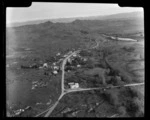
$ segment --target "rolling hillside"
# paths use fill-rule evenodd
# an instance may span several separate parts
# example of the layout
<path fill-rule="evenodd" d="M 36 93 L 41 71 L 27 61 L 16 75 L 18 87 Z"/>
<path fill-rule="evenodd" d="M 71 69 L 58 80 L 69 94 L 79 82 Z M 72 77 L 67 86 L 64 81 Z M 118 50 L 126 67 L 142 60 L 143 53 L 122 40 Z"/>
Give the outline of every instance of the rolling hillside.
<path fill-rule="evenodd" d="M 37 24 L 43 23 L 47 21 L 50 21 L 54 23 L 60 22 L 61 23 L 69 23 L 74 21 L 78 19 L 79 20 L 101 20 L 116 19 L 124 19 L 139 18 L 143 19 L 144 15 L 143 17 L 143 12 L 133 12 L 129 13 L 122 13 L 110 15 L 104 16 L 100 15 L 102 16 L 94 16 L 84 17 L 80 17 L 64 18 L 50 19 L 36 20 L 23 22 L 19 22 L 8 24 L 7 23 L 7 27 L 14 27 L 26 25 Z"/>
<path fill-rule="evenodd" d="M 90 39 L 96 39 L 96 35 L 97 37 L 100 33 L 107 34 L 124 34 L 142 32 L 142 34 L 144 30 L 143 23 L 143 18 L 141 17 L 141 13 L 133 12 L 135 13 L 127 13 L 119 14 L 108 16 L 105 17 L 108 19 L 102 20 L 76 20 L 72 22 L 68 23 L 54 23 L 50 21 L 38 24 L 27 25 L 16 27 L 10 27 L 6 29 L 6 37 L 7 51 L 6 49 L 7 54 L 11 54 L 12 51 L 16 50 L 21 47 L 27 47 L 36 50 L 37 54 L 43 55 L 44 54 L 40 54 L 44 52 L 46 56 L 50 53 L 52 54 L 54 52 L 55 54 L 57 48 L 61 49 L 70 48 L 70 49 L 74 47 L 75 48 L 87 46 L 86 45 L 89 41 L 90 43 Z M 126 17 L 126 19 L 120 19 L 124 17 Z"/>

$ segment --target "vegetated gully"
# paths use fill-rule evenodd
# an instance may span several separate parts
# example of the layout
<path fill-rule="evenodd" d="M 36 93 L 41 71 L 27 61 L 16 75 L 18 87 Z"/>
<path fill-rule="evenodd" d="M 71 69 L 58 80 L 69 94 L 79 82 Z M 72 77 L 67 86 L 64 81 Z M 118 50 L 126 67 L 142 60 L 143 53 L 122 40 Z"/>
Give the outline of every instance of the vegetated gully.
<path fill-rule="evenodd" d="M 64 71 L 66 63 L 69 58 L 75 54 L 80 52 L 80 50 L 78 50 L 74 52 L 69 55 L 63 60 L 62 67 L 62 72 L 61 87 L 61 94 L 56 102 L 48 107 L 46 110 L 35 116 L 36 117 L 40 116 L 45 113 L 46 113 L 44 117 L 49 117 L 52 112 L 58 104 L 61 99 L 65 94 L 73 92 L 82 91 L 97 90 L 103 89 L 101 90 L 108 89 L 123 87 L 132 86 L 144 85 L 144 82 L 142 83 L 129 84 L 120 86 L 102 87 L 90 88 L 84 88 L 72 89 L 74 90 L 70 89 L 64 89 L 64 81 L 65 69 Z M 97 44 L 93 47 L 89 49 L 94 49 L 98 47 L 100 42 L 99 40 L 95 40 L 95 41 Z"/>

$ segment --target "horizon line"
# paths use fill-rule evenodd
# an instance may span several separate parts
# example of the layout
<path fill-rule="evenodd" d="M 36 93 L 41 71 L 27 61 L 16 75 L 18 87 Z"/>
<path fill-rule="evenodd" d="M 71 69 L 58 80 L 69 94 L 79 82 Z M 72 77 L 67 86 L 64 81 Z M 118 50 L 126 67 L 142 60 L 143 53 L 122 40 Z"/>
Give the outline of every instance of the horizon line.
<path fill-rule="evenodd" d="M 79 18 L 84 17 L 82 18 L 87 17 L 95 17 L 99 16 L 103 17 L 111 15 L 119 14 L 126 13 L 130 13 L 143 12 L 141 11 L 133 11 L 131 12 L 124 12 L 111 14 L 103 15 L 97 15 L 89 16 L 91 15 L 79 16 L 65 17 L 60 17 L 56 18 L 58 17 L 54 18 L 50 18 L 38 19 L 39 18 L 35 19 L 32 19 L 24 21 L 19 21 L 9 22 L 7 23 L 7 19 L 6 21 L 6 24 L 12 24 L 17 23 L 32 22 L 35 21 L 45 20 L 49 20 L 60 19 L 64 19 L 75 18 Z"/>

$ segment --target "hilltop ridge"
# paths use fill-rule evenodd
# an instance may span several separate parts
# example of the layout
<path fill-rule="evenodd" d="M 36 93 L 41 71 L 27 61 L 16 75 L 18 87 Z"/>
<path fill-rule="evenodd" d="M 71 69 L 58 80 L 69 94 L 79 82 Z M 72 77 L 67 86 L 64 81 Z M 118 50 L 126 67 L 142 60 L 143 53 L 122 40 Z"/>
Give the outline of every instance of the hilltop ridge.
<path fill-rule="evenodd" d="M 121 19 L 132 18 L 136 18 L 134 17 L 138 18 L 142 18 L 143 20 L 144 15 L 143 17 L 143 12 L 130 12 L 128 13 L 121 13 L 109 15 L 102 16 L 102 15 L 93 16 L 81 17 L 75 17 L 65 18 L 49 19 L 38 20 L 34 20 L 23 22 L 18 22 L 10 23 L 5 26 L 10 27 L 14 27 L 27 25 L 36 24 L 45 23 L 43 22 L 51 21 L 53 23 L 59 23 L 57 22 L 62 23 L 70 23 L 76 20 L 104 20 L 108 19 L 106 20 L 110 19 L 108 20 L 113 19 Z"/>

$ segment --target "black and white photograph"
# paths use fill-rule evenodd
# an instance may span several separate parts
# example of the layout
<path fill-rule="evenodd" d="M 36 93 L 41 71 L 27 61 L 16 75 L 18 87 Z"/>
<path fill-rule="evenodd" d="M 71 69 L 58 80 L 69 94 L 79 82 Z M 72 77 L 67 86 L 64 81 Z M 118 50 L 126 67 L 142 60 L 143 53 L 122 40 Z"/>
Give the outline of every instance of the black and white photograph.
<path fill-rule="evenodd" d="M 31 7 L 7 7 L 6 10 L 6 117 L 52 117 L 91 118 L 116 118 L 145 117 L 145 102 L 145 60 L 144 51 L 145 47 L 144 28 L 144 9 L 141 7 L 121 7 L 116 3 L 84 3 L 50 2 L 32 2 Z"/>

